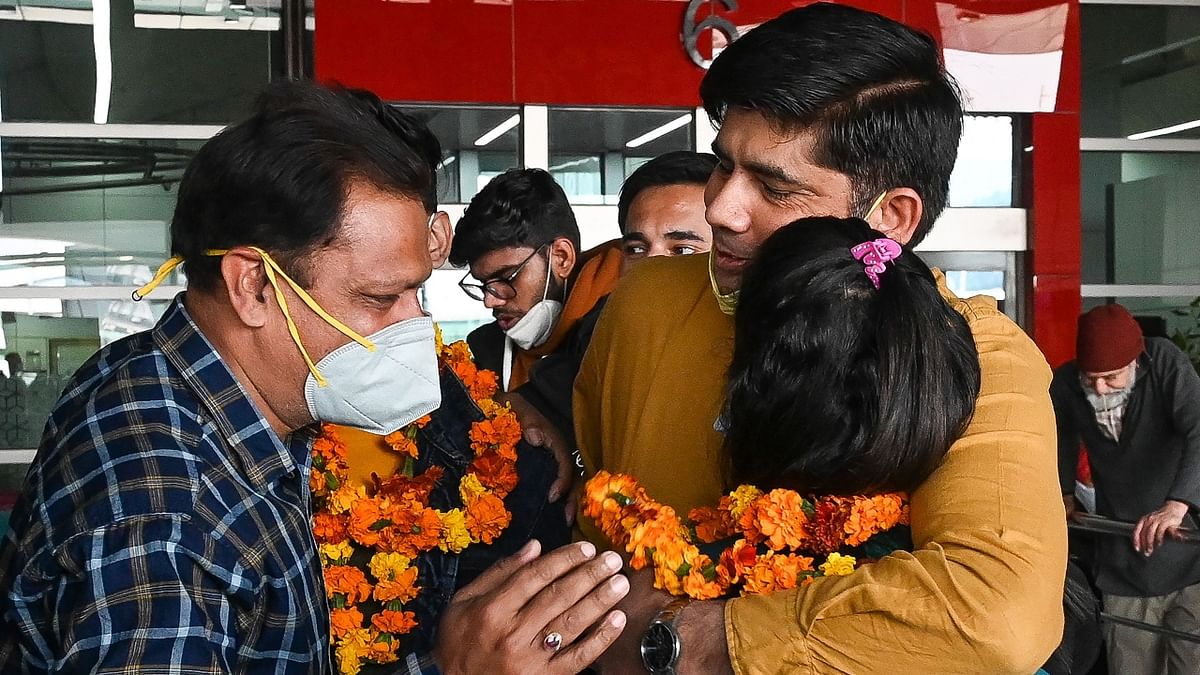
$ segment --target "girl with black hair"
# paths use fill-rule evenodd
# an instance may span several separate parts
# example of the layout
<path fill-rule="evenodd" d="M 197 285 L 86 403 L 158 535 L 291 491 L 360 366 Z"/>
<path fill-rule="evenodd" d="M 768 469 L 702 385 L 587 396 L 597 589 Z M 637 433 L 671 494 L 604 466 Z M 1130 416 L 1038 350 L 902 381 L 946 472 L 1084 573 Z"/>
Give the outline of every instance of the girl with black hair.
<path fill-rule="evenodd" d="M 850 495 L 913 490 L 931 474 L 969 422 L 981 384 L 978 355 L 966 320 L 941 297 L 932 272 L 915 254 L 873 230 L 862 220 L 825 217 L 798 220 L 774 232 L 744 275 L 736 316 L 734 356 L 728 374 L 728 397 L 723 421 L 730 485 L 752 484 L 764 489 L 789 488 L 804 494 Z"/>

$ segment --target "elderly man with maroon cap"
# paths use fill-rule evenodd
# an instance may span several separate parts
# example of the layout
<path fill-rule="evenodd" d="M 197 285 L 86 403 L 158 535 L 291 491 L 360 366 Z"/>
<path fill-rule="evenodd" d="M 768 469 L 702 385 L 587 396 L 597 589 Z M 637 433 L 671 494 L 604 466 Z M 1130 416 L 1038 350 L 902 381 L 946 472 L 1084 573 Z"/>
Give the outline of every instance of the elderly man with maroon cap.
<path fill-rule="evenodd" d="M 1057 369 L 1050 389 L 1058 421 L 1060 479 L 1068 515 L 1075 509 L 1073 494 L 1076 460 L 1081 441 L 1089 453 L 1096 492 L 1096 509 L 1101 516 L 1138 523 L 1131 540 L 1107 536 L 1098 542 L 1096 582 L 1102 592 L 1106 612 L 1200 636 L 1200 548 L 1168 540 L 1183 527 L 1197 527 L 1194 518 L 1200 502 L 1200 377 L 1184 353 L 1167 339 L 1144 338 L 1139 325 L 1122 305 L 1112 304 L 1095 308 L 1080 317 L 1076 360 Z M 1109 623 L 1106 632 L 1110 672 L 1126 675 L 1200 672 L 1200 644 Z"/>

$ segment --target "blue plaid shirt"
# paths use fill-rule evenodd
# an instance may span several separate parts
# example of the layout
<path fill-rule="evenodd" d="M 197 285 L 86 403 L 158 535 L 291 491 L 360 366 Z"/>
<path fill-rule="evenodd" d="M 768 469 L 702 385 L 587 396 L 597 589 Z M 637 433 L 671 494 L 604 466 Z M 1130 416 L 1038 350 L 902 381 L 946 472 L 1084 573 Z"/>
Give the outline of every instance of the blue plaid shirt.
<path fill-rule="evenodd" d="M 152 331 L 128 337 L 100 351 L 73 377 L 51 416 L 0 553 L 0 673 L 324 673 L 329 669 L 329 625 L 321 568 L 310 526 L 308 482 L 310 438 L 299 432 L 281 441 L 185 311 L 180 295 Z"/>

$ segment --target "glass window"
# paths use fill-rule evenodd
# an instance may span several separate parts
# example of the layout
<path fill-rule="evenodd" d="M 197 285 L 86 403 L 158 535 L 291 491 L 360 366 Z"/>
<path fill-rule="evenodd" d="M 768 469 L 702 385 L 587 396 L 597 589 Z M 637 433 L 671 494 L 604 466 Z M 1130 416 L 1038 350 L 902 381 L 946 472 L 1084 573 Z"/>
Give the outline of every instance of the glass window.
<path fill-rule="evenodd" d="M 175 205 L 177 186 L 186 165 L 203 140 L 8 139 L 0 140 L 0 166 L 3 172 L 3 191 L 0 207 L 3 229 L 0 233 L 0 287 L 33 286 L 135 286 L 148 281 L 154 271 L 169 254 L 169 224 Z"/>
<path fill-rule="evenodd" d="M 1083 137 L 1129 137 L 1200 138 L 1200 69 L 1200 6 L 1129 6 L 1084 4 L 1081 9 L 1082 98 L 1081 124 Z"/>
<path fill-rule="evenodd" d="M 919 256 L 926 264 L 943 271 L 948 288 L 959 297 L 986 295 L 995 299 L 1000 310 L 1019 323 L 1024 320 L 1023 309 L 1020 305 L 1020 295 L 1017 290 L 1023 264 L 1021 254 L 1012 252 L 949 251 L 920 251 Z"/>
<path fill-rule="evenodd" d="M 515 107 L 489 106 L 426 106 L 400 105 L 401 109 L 416 116 L 425 122 L 441 142 L 444 159 L 440 164 L 439 187 L 439 203 L 467 203 L 491 178 L 510 168 L 520 166 L 521 129 L 520 110 Z"/>
<path fill-rule="evenodd" d="M 441 269 L 435 270 L 422 289 L 422 305 L 433 317 L 442 330 L 444 341 L 448 343 L 464 339 L 469 332 L 480 326 L 493 320 L 491 311 L 486 308 L 482 301 L 475 300 L 467 296 L 457 284 L 467 270 Z"/>
<path fill-rule="evenodd" d="M 1088 152 L 1082 154 L 1082 283 L 1151 284 L 1200 284 L 1200 261 L 1194 253 L 1200 249 L 1200 182 L 1200 154 L 1172 153 L 1124 153 Z"/>
<path fill-rule="evenodd" d="M 616 204 L 620 188 L 628 174 L 650 158 L 672 151 L 695 149 L 693 113 L 686 109 L 664 110 L 611 110 L 564 108 L 551 108 L 548 113 L 549 170 L 566 192 L 571 202 L 577 204 Z"/>
<path fill-rule="evenodd" d="M 130 3 L 111 3 L 107 44 L 93 41 L 94 18 L 90 0 L 23 0 L 7 9 L 0 3 L 0 107 L 6 121 L 41 121 L 221 124 L 243 117 L 257 93 L 281 67 L 278 2 L 170 2 L 163 0 L 135 0 Z"/>
<path fill-rule="evenodd" d="M 1010 116 L 967 115 L 964 120 L 963 135 L 960 143 L 957 161 L 950 182 L 949 207 L 1014 207 L 1014 157 L 1015 151 L 1014 119 Z"/>
<path fill-rule="evenodd" d="M 92 122 L 96 88 L 96 73 L 90 0 L 71 3 L 54 3 L 57 7 L 41 6 L 31 2 L 0 3 L 0 114 L 4 121 L 45 121 Z"/>
<path fill-rule="evenodd" d="M 169 304 L 169 299 L 151 300 L 136 303 L 130 299 L 102 300 L 24 300 L 0 299 L 0 352 L 5 356 L 0 379 L 0 449 L 36 449 L 45 422 L 69 378 L 100 348 L 123 337 L 151 328 Z M 19 364 L 20 372 L 14 372 L 14 364 Z"/>

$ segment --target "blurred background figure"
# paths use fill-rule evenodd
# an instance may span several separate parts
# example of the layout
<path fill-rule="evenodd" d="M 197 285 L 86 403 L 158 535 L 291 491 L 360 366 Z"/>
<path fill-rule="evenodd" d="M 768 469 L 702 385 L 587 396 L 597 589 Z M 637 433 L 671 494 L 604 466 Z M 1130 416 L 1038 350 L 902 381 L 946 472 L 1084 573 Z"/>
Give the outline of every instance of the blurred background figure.
<path fill-rule="evenodd" d="M 704 218 L 703 190 L 718 161 L 713 154 L 686 151 L 675 151 L 658 156 L 636 169 L 623 184 L 618 203 L 618 223 L 622 236 L 625 271 L 636 261 L 655 256 L 674 256 L 708 252 L 711 247 L 711 227 Z"/>
<path fill-rule="evenodd" d="M 1078 509 L 1074 495 L 1079 442 L 1088 450 L 1098 515 L 1137 524 L 1131 540 L 1106 536 L 1096 541 L 1095 576 L 1107 613 L 1187 633 L 1200 634 L 1200 550 L 1168 541 L 1182 527 L 1195 528 L 1195 510 L 1200 501 L 1200 378 L 1185 354 L 1168 339 L 1145 337 L 1137 322 L 1122 305 L 1112 304 L 1095 308 L 1079 317 L 1077 359 L 1057 369 L 1051 388 L 1058 424 L 1060 482 L 1068 517 Z M 1125 674 L 1194 673 L 1200 662 L 1200 643 L 1166 637 L 1154 632 L 1108 623 L 1105 628 L 1109 672 Z"/>

